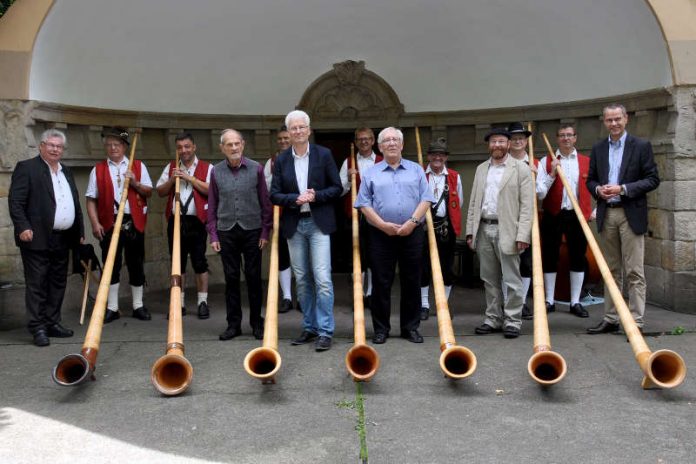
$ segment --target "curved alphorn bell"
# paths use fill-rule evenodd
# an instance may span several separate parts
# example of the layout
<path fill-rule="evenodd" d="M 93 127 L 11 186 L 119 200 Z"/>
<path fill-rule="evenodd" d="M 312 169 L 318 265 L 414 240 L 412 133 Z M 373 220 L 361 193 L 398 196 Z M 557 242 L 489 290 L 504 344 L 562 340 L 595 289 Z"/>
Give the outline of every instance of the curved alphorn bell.
<path fill-rule="evenodd" d="M 83 383 L 88 377 L 95 381 L 93 373 L 96 367 L 96 361 L 98 354 L 108 295 L 113 269 L 130 182 L 130 178 L 126 176 L 120 199 L 119 206 L 113 228 L 113 232 L 105 262 L 103 268 L 100 282 L 84 343 L 80 353 L 68 354 L 59 360 L 52 373 L 53 380 L 61 386 L 73 386 Z M 138 138 L 140 130 L 136 130 L 131 144 L 128 167 L 128 171 L 132 170 Z"/>
<path fill-rule="evenodd" d="M 263 341 L 262 346 L 254 349 L 247 353 L 244 360 L 244 368 L 249 375 L 262 381 L 263 384 L 275 383 L 275 376 L 281 366 L 281 357 L 278 351 L 278 277 L 279 273 L 278 254 L 279 227 L 280 207 L 276 205 L 273 209 L 273 230 L 271 242 L 271 250 L 269 276 Z"/>
<path fill-rule="evenodd" d="M 429 206 L 426 212 L 426 220 L 431 270 L 436 308 L 441 354 L 439 360 L 440 367 L 445 375 L 452 379 L 463 379 L 474 373 L 477 365 L 477 360 L 475 354 L 467 348 L 456 344 L 441 270 L 431 211 Z M 423 159 L 419 132 L 419 128 L 415 127 L 418 161 L 423 166 Z"/>
<path fill-rule="evenodd" d="M 533 380 L 545 387 L 559 382 L 566 376 L 567 366 L 565 359 L 558 353 L 551 349 L 548 321 L 545 304 L 545 297 L 543 276 L 537 199 L 535 194 L 533 205 L 532 241 L 533 279 L 534 329 L 534 342 L 533 353 L 528 362 L 528 371 Z M 529 155 L 530 163 L 534 163 L 533 137 L 529 137 Z M 528 124 L 528 131 L 532 131 L 531 123 Z M 534 172 L 531 177 L 536 181 Z"/>
<path fill-rule="evenodd" d="M 183 330 L 181 296 L 182 292 L 181 259 L 181 222 L 180 179 L 177 175 L 175 179 L 174 208 L 172 249 L 171 280 L 168 332 L 166 354 L 159 358 L 153 365 L 151 371 L 151 380 L 155 388 L 163 394 L 169 396 L 177 395 L 184 392 L 190 384 L 193 376 L 193 369 L 191 364 L 184 356 Z M 175 165 L 179 169 L 179 155 L 177 151 Z"/>
<path fill-rule="evenodd" d="M 665 349 L 651 352 L 636 324 L 614 279 L 596 240 L 583 215 L 574 193 L 560 165 L 558 165 L 556 171 L 564 186 L 589 245 L 595 257 L 605 284 L 612 298 L 621 322 L 637 361 L 645 376 L 642 381 L 641 386 L 645 389 L 674 388 L 680 385 L 685 379 L 687 370 L 683 358 L 676 352 Z M 546 135 L 542 134 L 550 156 L 554 157 L 554 153 Z"/>
<path fill-rule="evenodd" d="M 363 296 L 362 274 L 359 244 L 359 222 L 357 209 L 352 208 L 353 292 L 354 314 L 354 345 L 350 348 L 345 357 L 346 366 L 354 381 L 369 381 L 375 374 L 379 368 L 380 360 L 378 353 L 374 348 L 366 344 Z M 354 172 L 351 176 L 351 203 L 355 204 L 357 194 L 356 177 Z M 351 142 L 351 151 L 350 158 L 352 167 L 356 169 L 356 162 L 353 144 Z"/>

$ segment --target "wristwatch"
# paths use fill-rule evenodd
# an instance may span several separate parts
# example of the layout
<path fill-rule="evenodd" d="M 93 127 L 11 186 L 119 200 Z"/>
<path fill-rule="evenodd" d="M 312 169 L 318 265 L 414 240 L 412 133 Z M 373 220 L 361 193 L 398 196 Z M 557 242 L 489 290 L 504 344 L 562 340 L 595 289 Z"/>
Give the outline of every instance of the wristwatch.
<path fill-rule="evenodd" d="M 413 216 L 409 218 L 409 221 L 413 222 L 415 224 L 419 224 L 419 220 L 414 216 Z"/>

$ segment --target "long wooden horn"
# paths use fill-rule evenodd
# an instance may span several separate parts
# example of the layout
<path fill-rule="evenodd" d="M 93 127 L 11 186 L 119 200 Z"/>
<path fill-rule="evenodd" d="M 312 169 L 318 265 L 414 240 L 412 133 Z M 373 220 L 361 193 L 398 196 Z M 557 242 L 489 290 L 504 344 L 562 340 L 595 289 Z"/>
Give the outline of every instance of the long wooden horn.
<path fill-rule="evenodd" d="M 427 231 L 433 284 L 441 352 L 439 363 L 440 367 L 446 376 L 453 379 L 463 379 L 474 373 L 477 365 L 477 360 L 475 354 L 467 348 L 456 344 L 440 264 L 432 217 L 430 208 L 427 208 L 426 215 Z M 419 128 L 415 127 L 418 161 L 423 166 L 423 157 L 419 132 Z"/>
<path fill-rule="evenodd" d="M 357 209 L 352 208 L 352 235 L 353 257 L 353 293 L 354 315 L 354 345 L 350 348 L 345 357 L 346 366 L 354 381 L 369 381 L 375 374 L 379 368 L 380 360 L 378 353 L 374 348 L 366 344 L 362 275 L 359 239 L 359 222 Z M 356 173 L 351 173 L 351 203 L 355 204 L 357 194 L 356 181 Z M 351 152 L 350 157 L 352 168 L 356 170 L 356 163 L 354 149 L 354 144 L 351 143 Z"/>
<path fill-rule="evenodd" d="M 615 306 L 622 325 L 630 343 L 636 359 L 644 375 L 641 386 L 645 389 L 674 388 L 680 385 L 685 379 L 687 370 L 683 358 L 677 353 L 671 350 L 659 350 L 655 352 L 651 352 L 639 330 L 602 254 L 598 244 L 582 213 L 574 193 L 560 165 L 557 168 L 557 174 L 561 180 L 570 199 L 577 217 L 597 262 L 601 274 Z M 547 137 L 543 134 L 548 149 L 553 157 L 553 151 Z"/>
<path fill-rule="evenodd" d="M 120 199 L 119 206 L 113 228 L 113 232 L 109 247 L 93 309 L 81 353 L 69 354 L 59 360 L 52 373 L 53 380 L 60 385 L 67 386 L 74 386 L 84 382 L 88 377 L 95 381 L 93 374 L 96 367 L 96 361 L 98 354 L 109 289 L 111 280 L 121 228 L 131 178 L 126 177 Z M 136 129 L 132 142 L 129 158 L 128 170 L 131 171 L 135 156 L 136 147 L 140 130 Z"/>
<path fill-rule="evenodd" d="M 181 296 L 182 292 L 181 259 L 181 225 L 180 177 L 176 176 L 175 181 L 173 231 L 172 247 L 171 280 L 168 332 L 166 351 L 165 355 L 157 359 L 151 370 L 151 380 L 155 388 L 163 394 L 169 396 L 177 395 L 184 392 L 190 384 L 193 376 L 193 369 L 191 364 L 184 356 L 183 330 Z M 179 154 L 177 151 L 175 159 L 175 166 L 179 169 Z"/>
<path fill-rule="evenodd" d="M 540 237 L 537 200 L 535 195 L 533 207 L 532 239 L 533 281 L 534 327 L 534 342 L 533 353 L 528 362 L 528 371 L 533 380 L 545 387 L 559 382 L 566 376 L 567 366 L 565 359 L 559 354 L 551 349 L 548 321 L 546 312 Z M 534 162 L 533 136 L 529 137 L 529 151 L 530 163 Z M 528 123 L 528 131 L 532 131 L 531 123 Z M 536 183 L 536 175 L 532 172 L 532 178 Z"/>
<path fill-rule="evenodd" d="M 275 384 L 275 376 L 281 366 L 281 357 L 278 351 L 278 279 L 279 273 L 278 248 L 280 207 L 276 205 L 273 209 L 273 230 L 271 242 L 271 250 L 269 276 L 263 341 L 262 346 L 254 349 L 247 353 L 244 360 L 244 368 L 249 375 L 262 381 L 263 384 Z"/>

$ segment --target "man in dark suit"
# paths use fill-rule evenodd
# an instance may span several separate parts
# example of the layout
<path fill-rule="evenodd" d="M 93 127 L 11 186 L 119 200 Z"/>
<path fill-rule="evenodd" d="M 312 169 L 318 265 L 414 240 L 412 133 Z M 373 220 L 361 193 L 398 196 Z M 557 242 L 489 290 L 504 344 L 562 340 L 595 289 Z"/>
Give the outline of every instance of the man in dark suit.
<path fill-rule="evenodd" d="M 72 337 L 73 331 L 61 326 L 61 307 L 66 286 L 69 250 L 83 241 L 84 233 L 82 215 L 76 186 L 70 169 L 60 163 L 66 143 L 66 136 L 60 131 L 52 129 L 42 133 L 38 156 L 18 163 L 13 173 L 9 195 L 9 208 L 14 227 L 15 242 L 20 249 L 24 269 L 26 290 L 25 297 L 28 319 L 28 329 L 38 347 L 50 345 L 49 337 Z"/>
<path fill-rule="evenodd" d="M 302 334 L 291 343 L 297 346 L 315 340 L 315 350 L 320 351 L 330 350 L 334 327 L 333 307 L 334 294 L 331 276 L 331 257 L 330 234 L 336 230 L 336 222 L 333 201 L 339 197 L 342 191 L 338 170 L 331 153 L 327 148 L 308 143 L 311 132 L 309 116 L 304 111 L 291 111 L 284 120 L 291 137 L 291 147 L 280 154 L 275 162 L 271 187 L 271 202 L 282 207 L 281 229 L 288 242 L 291 264 L 297 283 L 298 300 L 304 313 Z"/>
<path fill-rule="evenodd" d="M 603 121 L 610 137 L 595 144 L 592 149 L 587 184 L 588 189 L 597 201 L 597 227 L 600 234 L 602 250 L 617 285 L 622 288 L 622 273 L 628 281 L 629 307 L 637 326 L 642 329 L 644 322 L 646 287 L 644 271 L 644 236 L 648 228 L 648 211 L 646 194 L 659 186 L 659 179 L 651 145 L 648 141 L 629 135 L 625 130 L 628 119 L 625 107 L 619 104 L 611 104 L 603 109 Z M 614 332 L 619 330 L 619 320 L 612 298 L 607 294 L 605 298 L 605 313 L 601 324 L 586 331 L 591 334 Z"/>

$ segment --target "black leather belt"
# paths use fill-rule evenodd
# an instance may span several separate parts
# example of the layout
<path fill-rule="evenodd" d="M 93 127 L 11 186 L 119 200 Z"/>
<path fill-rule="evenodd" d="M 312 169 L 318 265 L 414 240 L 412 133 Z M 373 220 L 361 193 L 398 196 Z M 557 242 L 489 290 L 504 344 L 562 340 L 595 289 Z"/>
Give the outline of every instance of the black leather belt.
<path fill-rule="evenodd" d="M 311 212 L 300 212 L 300 218 L 302 219 L 307 218 L 311 218 Z"/>
<path fill-rule="evenodd" d="M 621 202 L 609 202 L 608 204 L 607 202 L 607 207 L 610 208 L 622 208 L 623 206 Z"/>
<path fill-rule="evenodd" d="M 493 219 L 481 218 L 481 222 L 488 224 L 498 224 L 498 219 Z"/>

